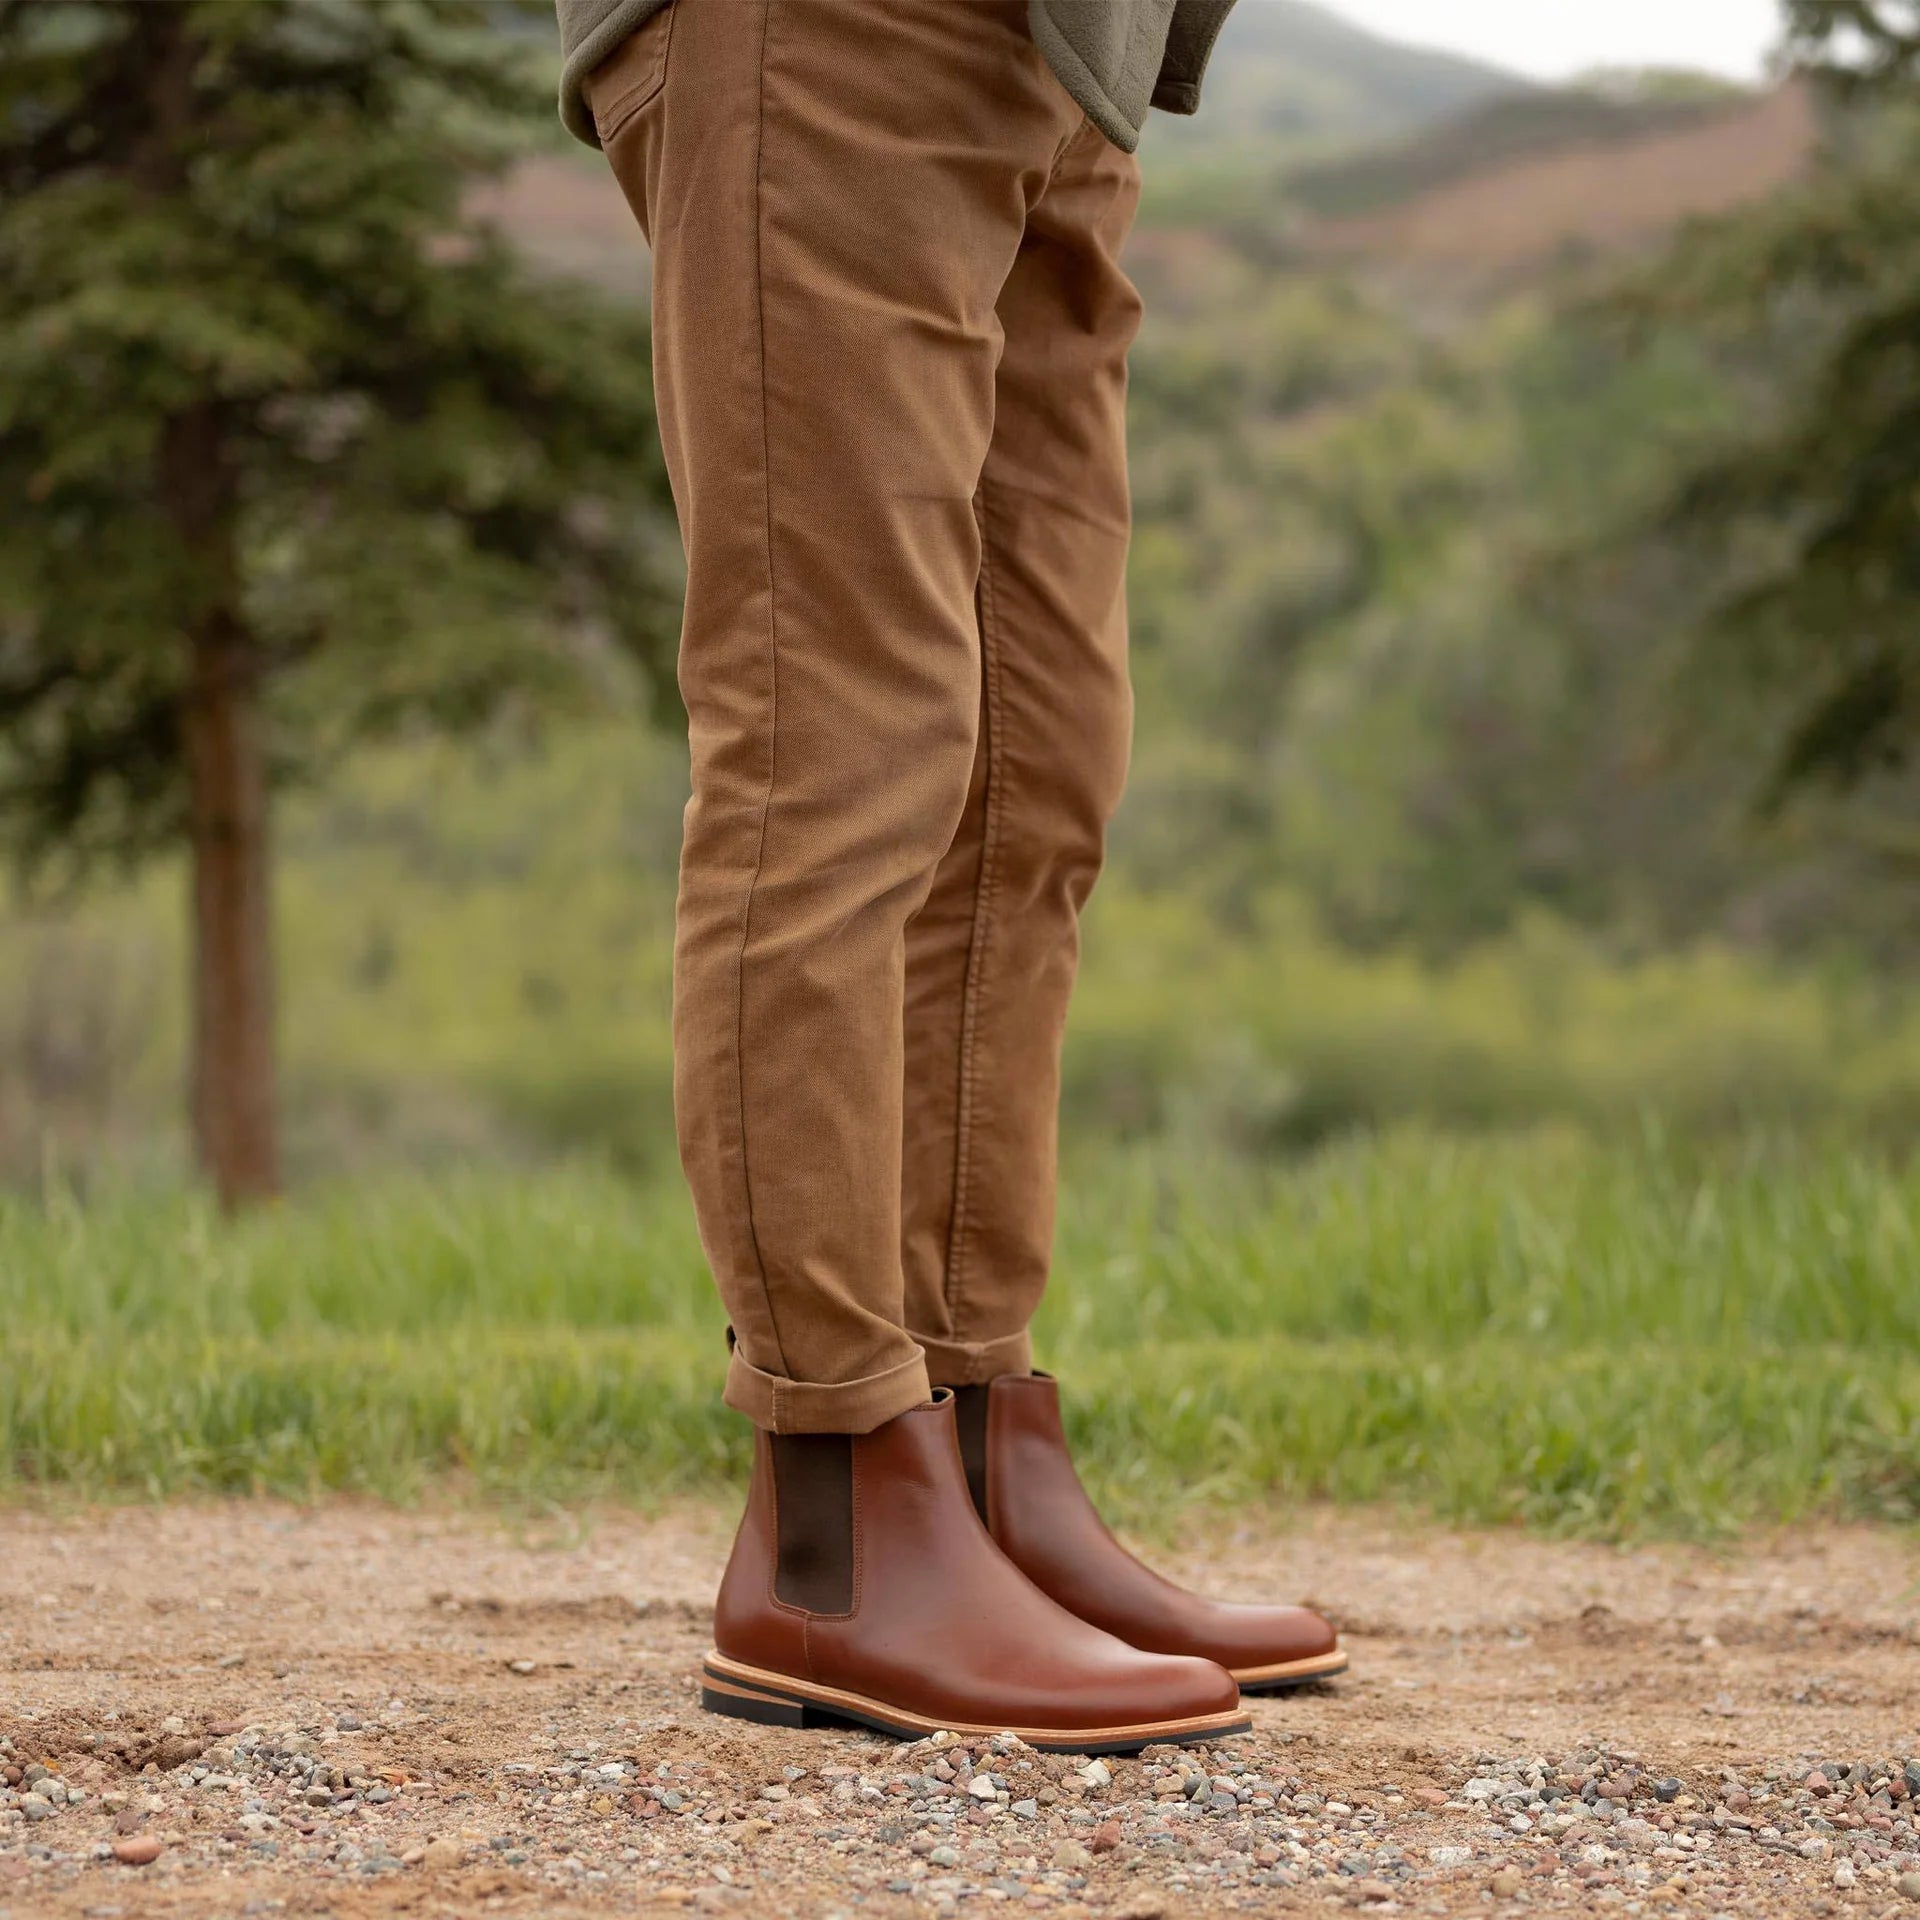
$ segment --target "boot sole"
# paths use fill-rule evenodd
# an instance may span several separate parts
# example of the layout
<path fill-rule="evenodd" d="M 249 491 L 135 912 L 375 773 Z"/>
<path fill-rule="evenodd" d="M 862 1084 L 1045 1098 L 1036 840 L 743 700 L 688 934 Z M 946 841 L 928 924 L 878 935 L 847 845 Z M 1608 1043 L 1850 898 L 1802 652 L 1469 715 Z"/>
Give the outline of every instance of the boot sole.
<path fill-rule="evenodd" d="M 1125 1753 L 1158 1742 L 1210 1740 L 1249 1732 L 1251 1718 L 1233 1711 L 1169 1721 L 1065 1731 L 933 1720 L 864 1696 L 745 1666 L 713 1651 L 703 1663 L 701 1704 L 706 1710 L 763 1724 L 801 1728 L 850 1723 L 907 1741 L 945 1730 L 971 1738 L 1011 1731 L 1034 1750 L 1063 1753 Z"/>
<path fill-rule="evenodd" d="M 1327 1653 L 1300 1660 L 1253 1668 L 1230 1671 L 1243 1692 L 1264 1693 L 1288 1691 L 1331 1678 L 1348 1670 L 1351 1661 L 1344 1648 L 1337 1647 Z"/>

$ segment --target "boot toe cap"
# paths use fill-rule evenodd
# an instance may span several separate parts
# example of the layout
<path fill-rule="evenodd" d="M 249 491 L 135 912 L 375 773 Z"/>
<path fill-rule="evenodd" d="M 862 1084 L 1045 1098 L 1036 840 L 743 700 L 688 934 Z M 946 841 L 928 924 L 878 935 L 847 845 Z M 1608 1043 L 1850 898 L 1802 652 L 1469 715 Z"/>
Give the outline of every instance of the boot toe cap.
<path fill-rule="evenodd" d="M 1206 1650 L 1244 1681 L 1249 1674 L 1300 1667 L 1313 1668 L 1342 1658 L 1338 1633 L 1324 1617 L 1307 1607 L 1249 1607 L 1226 1609 L 1219 1617 L 1219 1644 Z"/>
<path fill-rule="evenodd" d="M 1170 1708 L 1169 1716 L 1182 1713 L 1195 1717 L 1208 1717 L 1238 1712 L 1240 1705 L 1239 1688 L 1230 1672 L 1214 1660 L 1195 1656 L 1169 1656 L 1166 1663 L 1179 1671 L 1167 1677 L 1167 1685 L 1176 1693 L 1179 1704 Z"/>
<path fill-rule="evenodd" d="M 1080 1694 L 1073 1717 L 1113 1725 L 1204 1723 L 1240 1715 L 1239 1689 L 1231 1674 L 1219 1662 L 1195 1655 L 1138 1653 L 1128 1648 L 1129 1657 L 1107 1671 L 1100 1686 Z"/>

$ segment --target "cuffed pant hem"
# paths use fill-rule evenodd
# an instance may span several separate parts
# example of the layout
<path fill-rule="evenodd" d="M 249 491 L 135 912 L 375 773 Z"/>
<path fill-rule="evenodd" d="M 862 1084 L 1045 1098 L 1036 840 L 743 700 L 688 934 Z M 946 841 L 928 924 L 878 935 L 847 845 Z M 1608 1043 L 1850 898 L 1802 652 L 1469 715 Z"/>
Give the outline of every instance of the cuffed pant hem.
<path fill-rule="evenodd" d="M 830 1385 L 798 1382 L 761 1371 L 747 1363 L 736 1346 L 731 1353 L 723 1401 L 762 1428 L 777 1434 L 864 1434 L 933 1398 L 926 1362 L 919 1354 L 887 1371 L 850 1382 Z"/>
<path fill-rule="evenodd" d="M 1030 1334 L 1025 1330 L 988 1342 L 965 1342 L 945 1340 L 913 1332 L 912 1336 L 924 1350 L 928 1375 L 934 1386 L 953 1387 L 980 1385 L 1004 1374 L 1024 1374 L 1032 1372 L 1032 1348 Z"/>

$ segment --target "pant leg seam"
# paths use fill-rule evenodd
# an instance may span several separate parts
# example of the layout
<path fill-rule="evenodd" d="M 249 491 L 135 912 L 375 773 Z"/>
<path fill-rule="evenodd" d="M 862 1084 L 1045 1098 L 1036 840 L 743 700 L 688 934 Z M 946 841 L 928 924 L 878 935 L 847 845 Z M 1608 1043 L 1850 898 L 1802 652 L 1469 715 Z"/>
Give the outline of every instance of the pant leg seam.
<path fill-rule="evenodd" d="M 763 870 L 778 767 L 778 677 L 779 651 L 766 310 L 765 294 L 763 194 L 766 105 L 766 63 L 773 0 L 763 0 L 761 41 L 757 71 L 753 214 L 754 230 L 754 286 L 762 455 L 762 471 L 767 590 L 767 656 L 769 679 L 767 742 L 768 766 L 753 863 L 742 905 L 740 946 L 735 979 L 735 1068 L 737 1103 L 737 1132 L 748 1241 L 759 1276 L 769 1325 L 782 1374 L 791 1372 L 779 1331 L 771 1284 L 757 1236 L 749 1162 L 745 1076 L 745 980 L 755 896 Z M 777 1430 L 780 1411 L 776 1389 L 774 1413 Z"/>
<path fill-rule="evenodd" d="M 949 1341 L 966 1345 L 961 1306 L 970 1245 L 973 1156 L 978 1077 L 978 1038 L 997 879 L 996 862 L 1004 810 L 1003 782 L 998 776 L 1003 715 L 992 574 L 991 495 L 984 468 L 980 483 L 981 555 L 979 589 L 985 708 L 986 792 L 983 813 L 981 861 L 963 985 L 954 1177 L 943 1293 Z M 1046 196 L 1081 138 L 1098 130 L 1090 116 L 1083 112 L 1057 144 L 1039 198 Z"/>
<path fill-rule="evenodd" d="M 984 472 L 980 484 L 981 555 L 979 589 L 984 705 L 985 792 L 980 867 L 962 997 L 959 1093 L 956 1132 L 954 1187 L 945 1288 L 948 1327 L 955 1342 L 963 1340 L 961 1305 L 969 1245 L 980 1018 L 991 939 L 993 903 L 997 884 L 997 860 L 1004 806 L 1003 781 L 999 776 L 1003 716 L 990 535 L 991 500 Z"/>

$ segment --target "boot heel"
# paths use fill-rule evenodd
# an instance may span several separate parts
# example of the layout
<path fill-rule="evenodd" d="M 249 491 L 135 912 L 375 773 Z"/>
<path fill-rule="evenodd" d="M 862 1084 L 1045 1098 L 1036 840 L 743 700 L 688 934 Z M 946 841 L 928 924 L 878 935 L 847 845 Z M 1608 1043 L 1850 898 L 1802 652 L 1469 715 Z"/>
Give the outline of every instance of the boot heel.
<path fill-rule="evenodd" d="M 723 1686 L 714 1684 L 710 1678 L 701 1688 L 701 1704 L 704 1710 L 761 1724 L 800 1729 L 811 1725 L 807 1708 L 800 1703 L 729 1683 Z"/>

